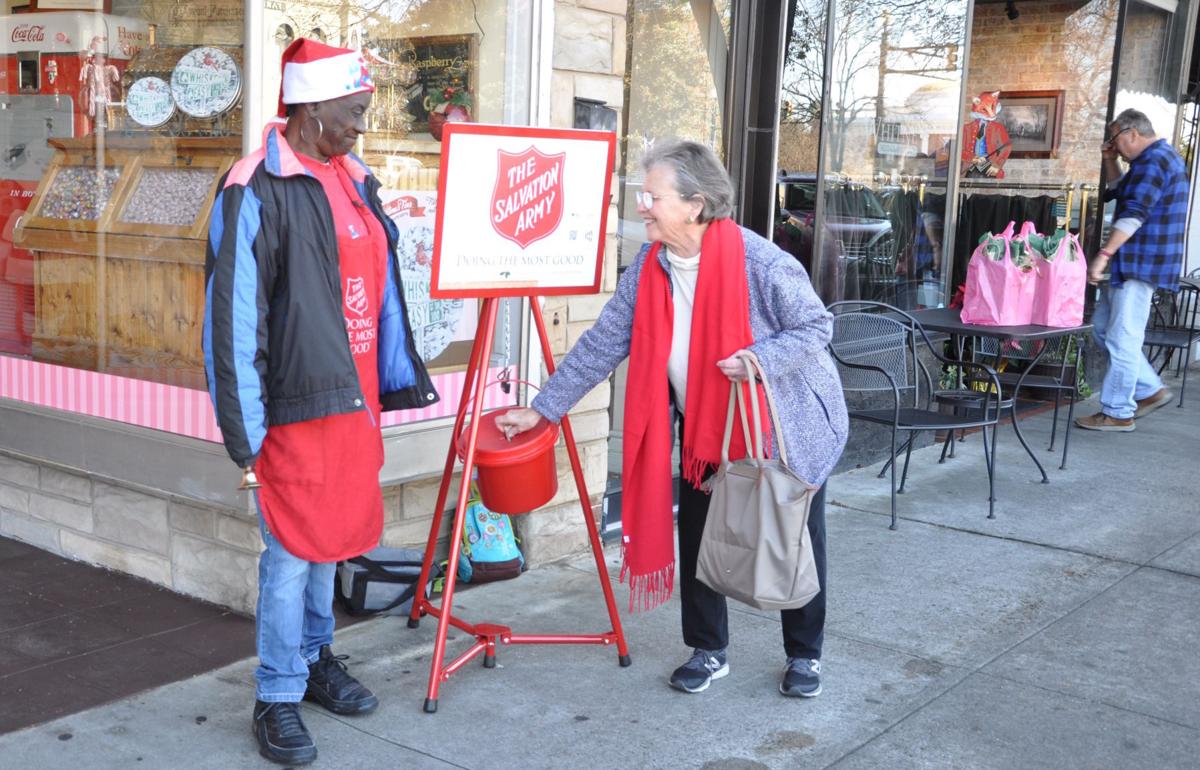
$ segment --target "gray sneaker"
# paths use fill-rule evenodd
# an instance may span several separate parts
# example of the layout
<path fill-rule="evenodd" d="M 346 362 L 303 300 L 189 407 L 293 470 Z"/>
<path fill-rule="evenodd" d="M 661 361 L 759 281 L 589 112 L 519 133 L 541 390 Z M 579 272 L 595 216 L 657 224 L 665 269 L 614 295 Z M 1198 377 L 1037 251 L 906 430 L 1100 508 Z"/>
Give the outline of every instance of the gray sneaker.
<path fill-rule="evenodd" d="M 687 662 L 674 671 L 669 682 L 673 688 L 690 693 L 699 693 L 708 688 L 712 680 L 723 678 L 729 673 L 725 649 L 712 651 L 695 648 L 692 655 Z"/>
<path fill-rule="evenodd" d="M 803 658 L 789 657 L 783 672 L 783 676 L 779 687 L 781 694 L 786 696 L 811 698 L 819 695 L 822 691 L 820 678 L 821 664 L 819 660 Z"/>

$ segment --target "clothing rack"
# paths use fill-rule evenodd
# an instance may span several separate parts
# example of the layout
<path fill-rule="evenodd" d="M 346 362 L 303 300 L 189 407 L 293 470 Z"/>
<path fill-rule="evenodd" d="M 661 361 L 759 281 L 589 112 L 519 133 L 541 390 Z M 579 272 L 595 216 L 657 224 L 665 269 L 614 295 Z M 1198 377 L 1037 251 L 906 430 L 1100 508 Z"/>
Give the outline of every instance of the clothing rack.
<path fill-rule="evenodd" d="M 1067 192 L 1073 190 L 1079 185 L 1075 183 L 1051 183 L 1045 184 L 1025 182 L 1017 182 L 995 181 L 976 179 L 964 179 L 959 181 L 959 187 L 965 190 L 1037 190 L 1041 191 L 1050 190 Z"/>
<path fill-rule="evenodd" d="M 1071 222 L 1075 195 L 1077 190 L 1081 190 L 1081 204 L 1086 208 L 1087 198 L 1087 192 L 1083 190 L 1090 185 L 1070 182 L 1064 183 L 1009 182 L 1000 180 L 964 179 L 958 183 L 963 196 L 978 192 L 997 190 L 1052 192 L 1065 193 L 1064 214 L 1057 217 L 1060 225 L 1069 228 Z M 1081 207 L 1080 226 L 1080 235 L 1082 239 L 1085 216 L 1086 209 Z"/>

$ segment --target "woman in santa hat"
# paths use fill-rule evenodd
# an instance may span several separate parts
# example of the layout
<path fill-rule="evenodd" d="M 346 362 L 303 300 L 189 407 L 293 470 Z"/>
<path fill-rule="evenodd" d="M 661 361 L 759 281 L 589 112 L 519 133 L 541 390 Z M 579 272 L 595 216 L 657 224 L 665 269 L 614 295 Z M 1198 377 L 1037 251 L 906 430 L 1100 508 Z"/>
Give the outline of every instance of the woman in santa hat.
<path fill-rule="evenodd" d="M 365 118 L 375 89 L 361 53 L 299 38 L 284 51 L 279 115 L 266 126 L 261 149 L 238 162 L 223 179 L 213 210 L 206 264 L 207 296 L 203 343 L 210 391 L 227 451 L 248 478 L 257 477 L 256 500 L 265 548 L 260 558 L 256 628 L 259 659 L 253 725 L 262 756 L 281 763 L 297 765 L 316 759 L 316 748 L 301 718 L 298 701 L 308 699 L 339 715 L 370 713 L 379 701 L 330 650 L 334 626 L 332 603 L 336 562 L 362 554 L 378 544 L 384 522 L 379 476 L 384 456 L 380 426 L 381 411 L 429 406 L 439 400 L 413 342 L 396 253 L 396 229 L 381 207 L 378 181 L 351 151 L 366 129 Z"/>

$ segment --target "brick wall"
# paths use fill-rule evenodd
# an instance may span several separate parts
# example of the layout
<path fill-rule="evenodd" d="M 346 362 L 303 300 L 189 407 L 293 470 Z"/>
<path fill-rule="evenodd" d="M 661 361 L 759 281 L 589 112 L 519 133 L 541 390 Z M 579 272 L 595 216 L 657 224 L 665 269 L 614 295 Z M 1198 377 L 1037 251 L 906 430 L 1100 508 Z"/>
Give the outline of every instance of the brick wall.
<path fill-rule="evenodd" d="M 976 5 L 972 31 L 967 94 L 974 95 L 986 90 L 1065 90 L 1062 136 L 1058 159 L 1010 159 L 1005 166 L 1007 181 L 1098 183 L 1100 166 L 1099 147 L 1102 143 L 1116 29 L 1117 0 L 1094 0 L 1088 3 L 1070 2 L 1019 3 L 1020 17 L 1016 22 L 1007 20 L 1003 4 Z M 964 110 L 969 113 L 969 101 Z"/>

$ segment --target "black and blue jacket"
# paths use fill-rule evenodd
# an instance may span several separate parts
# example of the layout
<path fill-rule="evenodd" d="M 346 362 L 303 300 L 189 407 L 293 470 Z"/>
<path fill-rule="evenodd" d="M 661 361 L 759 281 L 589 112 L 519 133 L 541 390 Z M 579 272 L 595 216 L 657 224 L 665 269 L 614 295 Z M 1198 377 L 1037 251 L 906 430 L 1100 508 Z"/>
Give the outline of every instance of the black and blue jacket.
<path fill-rule="evenodd" d="M 236 163 L 221 182 L 211 215 L 206 263 L 206 298 L 203 345 L 209 390 L 228 454 L 240 467 L 254 463 L 269 425 L 292 423 L 366 409 L 346 333 L 336 236 L 331 209 L 321 185 L 302 165 L 282 134 L 283 122 L 276 120 L 267 125 L 261 149 Z M 429 406 L 440 399 L 417 352 L 407 313 L 396 250 L 398 230 L 382 208 L 377 180 L 353 154 L 345 162 L 362 200 L 382 223 L 388 235 L 388 275 L 379 317 L 378 359 L 381 402 L 385 411 Z"/>

